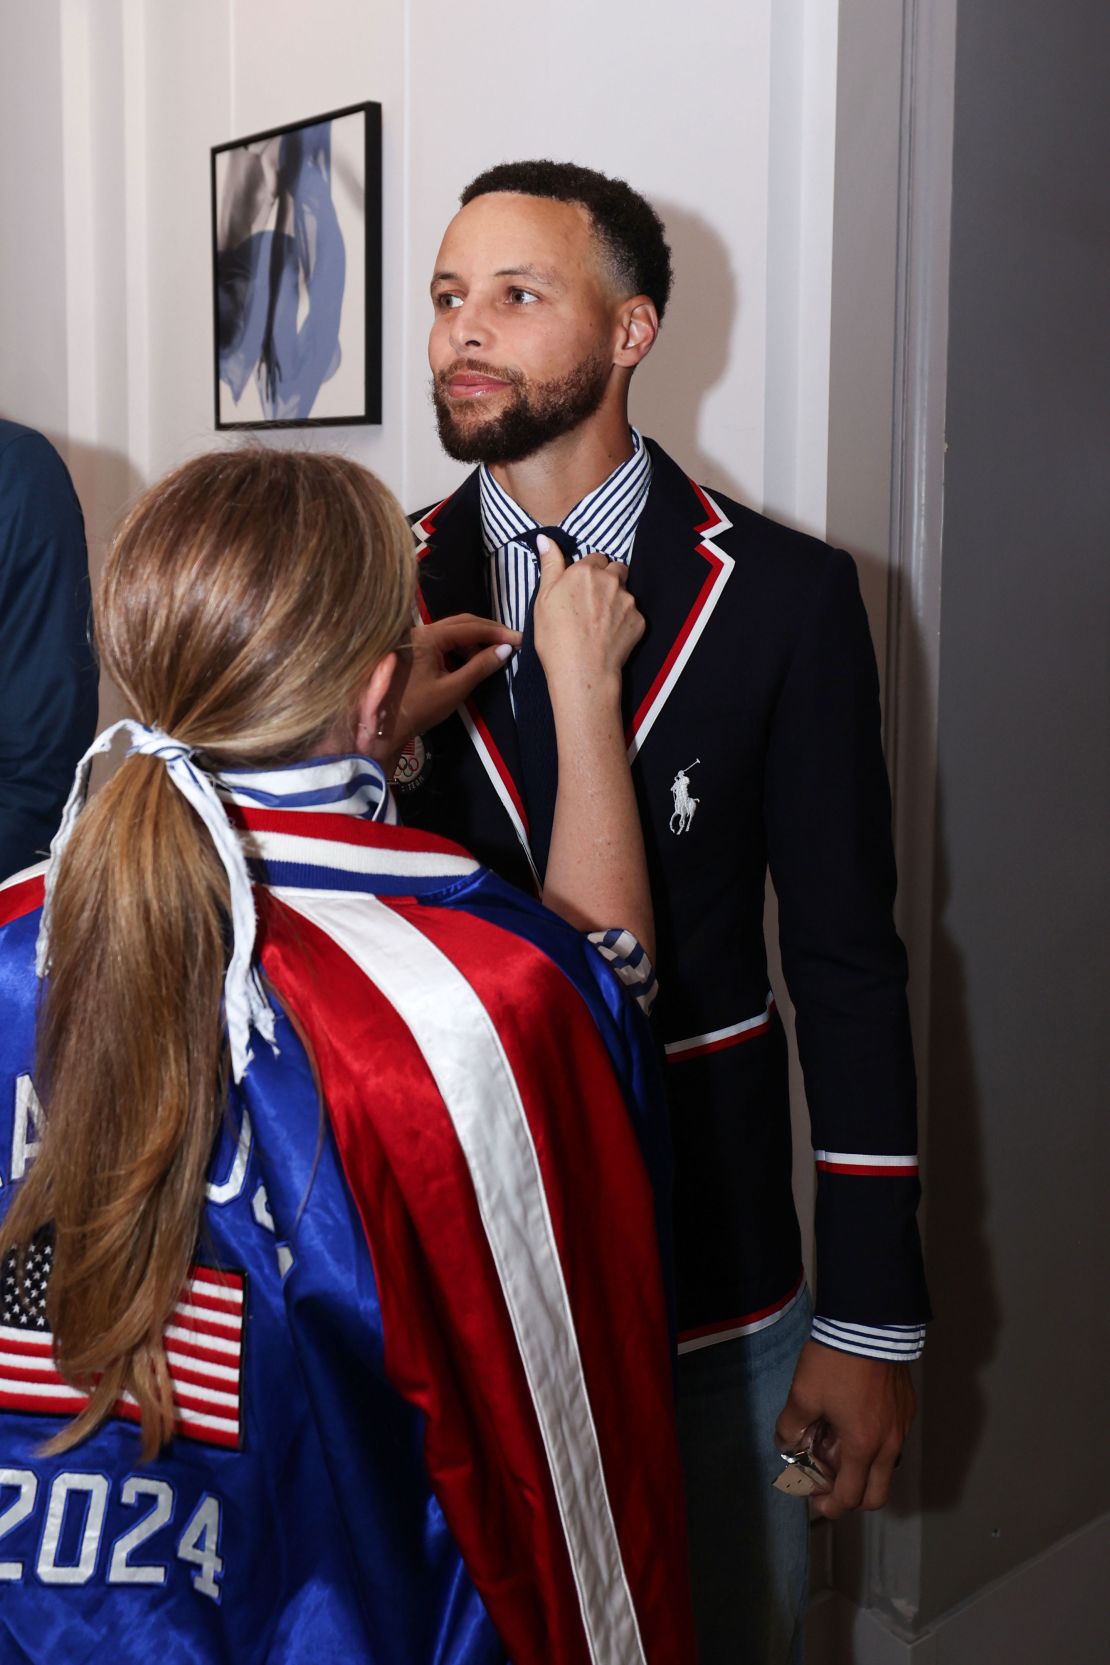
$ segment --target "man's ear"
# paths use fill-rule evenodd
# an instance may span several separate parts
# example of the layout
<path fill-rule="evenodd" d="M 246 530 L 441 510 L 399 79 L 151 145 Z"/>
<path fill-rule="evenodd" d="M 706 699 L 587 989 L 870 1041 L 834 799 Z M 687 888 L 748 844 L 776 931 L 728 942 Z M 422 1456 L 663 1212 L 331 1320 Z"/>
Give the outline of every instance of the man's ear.
<path fill-rule="evenodd" d="M 614 364 L 633 370 L 652 348 L 659 331 L 659 320 L 654 302 L 647 296 L 637 295 L 622 303 L 618 315 L 618 337 L 613 359 Z"/>

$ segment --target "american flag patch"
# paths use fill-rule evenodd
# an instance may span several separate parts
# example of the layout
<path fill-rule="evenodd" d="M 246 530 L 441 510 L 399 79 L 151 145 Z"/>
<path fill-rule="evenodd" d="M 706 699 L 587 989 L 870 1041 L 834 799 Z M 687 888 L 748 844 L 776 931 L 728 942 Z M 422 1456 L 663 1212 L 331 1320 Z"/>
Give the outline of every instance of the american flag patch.
<path fill-rule="evenodd" d="M 237 1450 L 241 1442 L 242 1347 L 245 1286 L 244 1274 L 194 1267 L 163 1335 L 171 1375 L 176 1413 L 175 1436 Z M 23 1283 L 18 1279 L 14 1252 L 4 1260 L 0 1293 L 0 1408 L 43 1415 L 74 1416 L 86 1405 L 88 1396 L 61 1378 L 53 1359 L 53 1338 L 46 1319 L 46 1296 L 53 1256 L 53 1243 L 39 1239 L 27 1250 Z M 130 1394 L 116 1403 L 115 1416 L 138 1422 L 139 1408 Z"/>

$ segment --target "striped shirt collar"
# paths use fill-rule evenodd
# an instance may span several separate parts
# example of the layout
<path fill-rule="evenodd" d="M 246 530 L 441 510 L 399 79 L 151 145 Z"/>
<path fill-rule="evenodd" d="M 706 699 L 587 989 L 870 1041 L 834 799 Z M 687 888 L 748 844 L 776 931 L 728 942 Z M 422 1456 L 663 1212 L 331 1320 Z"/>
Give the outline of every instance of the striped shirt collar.
<path fill-rule="evenodd" d="M 256 769 L 226 769 L 214 777 L 216 786 L 224 800 L 241 808 L 338 813 L 395 826 L 399 818 L 383 769 L 375 760 L 356 753 L 301 761 L 288 765 Z"/>
<path fill-rule="evenodd" d="M 597 487 L 574 506 L 559 524 L 578 541 L 580 554 L 600 550 L 614 560 L 629 561 L 638 523 L 650 488 L 652 469 L 650 455 L 638 430 L 630 428 L 633 452 Z M 539 524 L 500 486 L 484 463 L 479 470 L 480 513 L 485 547 L 490 554 L 512 542 Z"/>

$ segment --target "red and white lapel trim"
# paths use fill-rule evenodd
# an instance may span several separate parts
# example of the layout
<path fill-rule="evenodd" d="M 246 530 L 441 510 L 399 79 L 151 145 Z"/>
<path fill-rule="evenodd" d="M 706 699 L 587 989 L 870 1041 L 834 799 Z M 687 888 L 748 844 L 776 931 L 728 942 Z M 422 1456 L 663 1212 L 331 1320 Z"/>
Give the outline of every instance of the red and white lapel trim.
<path fill-rule="evenodd" d="M 735 566 L 734 558 L 714 542 L 715 538 L 731 529 L 732 523 L 712 497 L 691 479 L 690 484 L 706 512 L 706 519 L 693 528 L 699 539 L 696 552 L 704 558 L 709 568 L 702 586 L 657 675 L 634 716 L 626 735 L 629 761 L 633 762 L 687 664 Z"/>
<path fill-rule="evenodd" d="M 434 534 L 436 518 L 450 497 L 446 497 L 438 503 L 419 521 L 414 524 L 413 529 L 418 539 L 415 553 L 418 562 L 423 558 L 431 538 Z"/>
<path fill-rule="evenodd" d="M 539 891 L 540 881 L 531 852 L 527 813 L 519 790 L 510 770 L 475 702 L 472 698 L 459 708 L 458 713 L 485 773 L 513 828 Z M 445 498 L 413 527 L 419 540 L 415 552 L 418 562 L 424 558 L 436 529 L 436 518 L 449 499 Z M 431 615 L 419 588 L 417 597 L 420 619 L 425 623 L 431 623 Z"/>
<path fill-rule="evenodd" d="M 419 521 L 414 524 L 413 531 L 417 538 L 415 553 L 418 566 L 426 554 L 431 540 L 434 535 L 436 518 L 450 498 L 444 498 Z M 416 594 L 416 622 L 427 624 L 432 622 L 431 616 L 424 599 L 421 588 L 418 583 Z"/>
<path fill-rule="evenodd" d="M 513 827 L 537 886 L 541 888 L 538 872 L 531 851 L 527 813 L 519 791 L 511 773 L 487 726 L 473 701 L 467 701 L 458 713 L 486 774 Z"/>

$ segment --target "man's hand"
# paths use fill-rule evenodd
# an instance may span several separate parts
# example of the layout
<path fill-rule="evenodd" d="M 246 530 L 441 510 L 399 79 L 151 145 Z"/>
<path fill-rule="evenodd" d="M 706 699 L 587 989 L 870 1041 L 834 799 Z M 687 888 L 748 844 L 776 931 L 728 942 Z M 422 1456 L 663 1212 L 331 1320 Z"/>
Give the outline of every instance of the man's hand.
<path fill-rule="evenodd" d="M 824 1419 L 830 1432 L 815 1448 L 815 1454 L 837 1473 L 833 1490 L 811 1498 L 814 1511 L 834 1519 L 855 1508 L 878 1509 L 887 1502 L 892 1474 L 914 1416 L 915 1397 L 908 1366 L 846 1353 L 809 1340 L 802 1349 L 788 1400 L 776 1423 L 775 1439 L 781 1450 L 798 1446 L 809 1426 Z"/>
<path fill-rule="evenodd" d="M 589 554 L 567 567 L 559 547 L 547 538 L 539 539 L 540 583 L 534 614 L 536 651 L 545 672 L 553 707 L 561 701 L 585 699 L 596 704 L 598 695 L 609 694 L 619 707 L 622 666 L 645 630 L 644 621 L 626 587 L 627 567 L 600 554 Z"/>
<path fill-rule="evenodd" d="M 400 744 L 440 723 L 467 699 L 480 682 L 506 663 L 513 649 L 520 645 L 520 633 L 473 614 L 460 614 L 414 628 L 411 639 L 411 663 L 400 710 L 393 730 Z M 456 668 L 449 667 L 448 656 L 465 661 Z"/>

